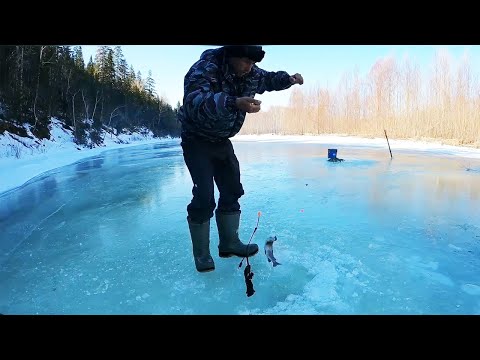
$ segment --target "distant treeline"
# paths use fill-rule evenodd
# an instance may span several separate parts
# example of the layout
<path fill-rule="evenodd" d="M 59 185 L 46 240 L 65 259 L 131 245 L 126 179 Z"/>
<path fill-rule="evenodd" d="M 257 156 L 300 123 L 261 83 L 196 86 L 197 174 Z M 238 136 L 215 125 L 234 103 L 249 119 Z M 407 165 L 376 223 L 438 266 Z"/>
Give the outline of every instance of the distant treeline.
<path fill-rule="evenodd" d="M 241 133 L 246 134 L 325 134 L 330 133 L 372 137 L 383 137 L 385 128 L 391 138 L 409 138 L 441 141 L 451 144 L 470 145 L 480 147 L 480 86 L 479 77 L 470 64 L 470 58 L 465 54 L 456 65 L 449 53 L 440 51 L 436 55 L 428 73 L 422 73 L 419 66 L 408 58 L 398 61 L 391 57 L 379 59 L 371 68 L 369 72 L 363 76 L 356 70 L 345 74 L 336 86 L 325 88 L 319 86 L 295 87 L 291 92 L 289 107 L 273 107 L 269 111 L 249 114 Z"/>
<path fill-rule="evenodd" d="M 150 71 L 146 78 L 142 78 L 141 72 L 128 65 L 120 47 L 99 46 L 95 58 L 90 57 L 89 62 L 85 65 L 81 46 L 0 46 L 0 134 L 7 130 L 25 136 L 22 126 L 27 123 L 31 125 L 32 132 L 39 138 L 49 138 L 48 124 L 51 117 L 55 117 L 63 121 L 74 130 L 75 140 L 78 144 L 99 144 L 103 141 L 100 136 L 101 130 L 116 129 L 117 134 L 124 129 L 131 130 L 146 128 L 150 130 L 157 136 L 179 136 L 180 127 L 176 119 L 176 109 L 161 99 L 155 92 L 155 84 Z"/>

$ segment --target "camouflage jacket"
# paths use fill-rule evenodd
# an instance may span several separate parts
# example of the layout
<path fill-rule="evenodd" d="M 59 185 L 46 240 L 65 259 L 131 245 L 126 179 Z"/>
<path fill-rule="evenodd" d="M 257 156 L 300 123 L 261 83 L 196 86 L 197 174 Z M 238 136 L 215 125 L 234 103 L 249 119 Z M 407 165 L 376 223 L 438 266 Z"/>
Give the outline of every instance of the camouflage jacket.
<path fill-rule="evenodd" d="M 253 97 L 266 91 L 278 91 L 286 89 L 291 86 L 289 79 L 290 75 L 286 71 L 272 72 L 265 71 L 254 64 L 250 73 L 241 78 L 237 78 L 229 68 L 229 64 L 225 60 L 223 47 L 204 51 L 199 60 L 190 68 L 184 79 L 184 94 L 183 103 L 178 112 L 178 119 L 182 125 L 182 139 L 198 138 L 213 142 L 217 142 L 232 137 L 238 133 L 243 125 L 247 113 L 237 109 L 234 102 L 237 97 Z"/>

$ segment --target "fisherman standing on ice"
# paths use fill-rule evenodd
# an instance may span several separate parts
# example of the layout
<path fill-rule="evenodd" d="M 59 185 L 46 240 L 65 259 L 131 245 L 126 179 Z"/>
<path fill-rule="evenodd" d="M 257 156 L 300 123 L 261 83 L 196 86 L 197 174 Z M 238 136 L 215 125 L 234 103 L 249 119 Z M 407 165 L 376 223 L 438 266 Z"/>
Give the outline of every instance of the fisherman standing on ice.
<path fill-rule="evenodd" d="M 215 267 L 210 251 L 210 221 L 216 206 L 214 195 L 214 181 L 217 185 L 220 195 L 215 213 L 219 237 L 219 257 L 236 256 L 240 257 L 253 256 L 258 252 L 258 244 L 243 244 L 238 235 L 241 211 L 238 200 L 244 193 L 240 178 L 240 167 L 230 139 L 240 131 L 247 113 L 255 113 L 260 111 L 261 102 L 254 99 L 255 94 L 261 94 L 265 92 L 285 90 L 296 84 L 303 85 L 303 79 L 300 74 L 290 75 L 286 71 L 269 72 L 260 68 L 255 64 L 262 60 L 265 54 L 261 46 L 225 46 L 221 48 L 205 50 L 184 77 L 184 91 L 183 106 L 179 109 L 178 118 L 182 125 L 181 143 L 184 158 L 193 182 L 192 199 L 187 208 L 187 217 L 192 243 L 195 266 L 199 272 L 213 271 Z"/>

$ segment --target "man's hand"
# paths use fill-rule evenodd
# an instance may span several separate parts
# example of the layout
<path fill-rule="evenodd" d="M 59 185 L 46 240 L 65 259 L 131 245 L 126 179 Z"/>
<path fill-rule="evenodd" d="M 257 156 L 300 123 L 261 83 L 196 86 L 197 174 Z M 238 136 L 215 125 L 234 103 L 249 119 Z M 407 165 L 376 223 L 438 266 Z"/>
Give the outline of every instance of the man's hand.
<path fill-rule="evenodd" d="M 290 82 L 293 84 L 297 84 L 302 85 L 304 81 L 303 82 L 303 78 L 301 74 L 300 74 L 297 73 L 292 76 L 290 76 Z"/>
<path fill-rule="evenodd" d="M 250 97 L 240 97 L 236 99 L 235 104 L 237 108 L 245 112 L 250 113 L 256 113 L 260 111 L 260 107 L 261 101 L 255 99 Z"/>

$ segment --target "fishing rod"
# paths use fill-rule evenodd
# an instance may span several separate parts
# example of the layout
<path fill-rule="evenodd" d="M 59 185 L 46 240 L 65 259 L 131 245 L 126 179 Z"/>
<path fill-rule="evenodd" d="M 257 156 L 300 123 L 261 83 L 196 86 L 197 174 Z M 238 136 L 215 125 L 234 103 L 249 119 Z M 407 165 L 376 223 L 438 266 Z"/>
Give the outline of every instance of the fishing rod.
<path fill-rule="evenodd" d="M 251 270 L 251 266 L 248 259 L 248 247 L 258 227 L 259 221 L 261 214 L 259 210 L 257 219 L 257 223 L 254 230 L 253 231 L 249 241 L 247 245 L 247 255 L 244 257 L 242 259 L 239 265 L 239 269 L 241 267 L 245 258 L 246 257 L 247 261 L 247 264 L 245 269 L 244 272 L 245 281 L 247 289 L 246 293 L 248 297 L 252 296 L 255 292 L 253 285 L 252 279 L 254 275 L 254 274 Z"/>
<path fill-rule="evenodd" d="M 384 130 L 385 136 L 387 140 L 387 142 L 389 149 L 391 157 L 392 160 L 393 157 L 390 146 L 386 131 L 384 128 Z"/>
<path fill-rule="evenodd" d="M 257 219 L 257 223 L 253 231 L 248 243 L 247 244 L 247 255 L 248 253 L 248 246 L 249 246 L 252 239 L 254 235 L 257 230 L 259 222 L 260 216 L 261 216 L 261 212 L 259 211 L 257 215 L 258 215 Z M 248 255 L 246 256 L 244 256 L 239 264 L 239 268 L 241 267 L 244 259 L 247 258 L 247 265 L 249 265 L 248 259 Z"/>

